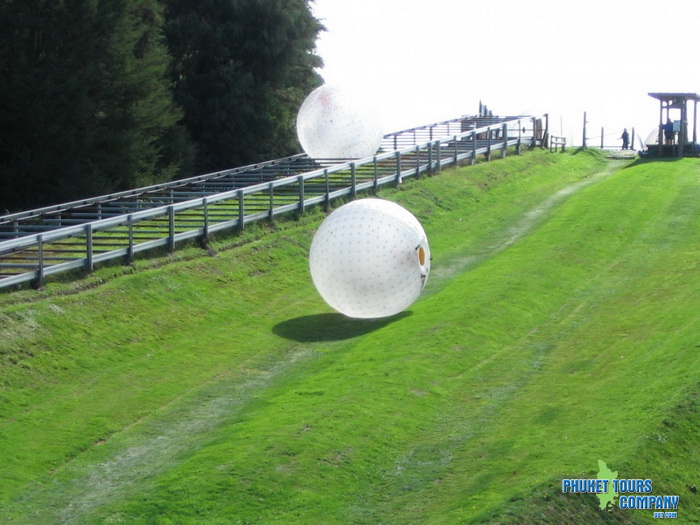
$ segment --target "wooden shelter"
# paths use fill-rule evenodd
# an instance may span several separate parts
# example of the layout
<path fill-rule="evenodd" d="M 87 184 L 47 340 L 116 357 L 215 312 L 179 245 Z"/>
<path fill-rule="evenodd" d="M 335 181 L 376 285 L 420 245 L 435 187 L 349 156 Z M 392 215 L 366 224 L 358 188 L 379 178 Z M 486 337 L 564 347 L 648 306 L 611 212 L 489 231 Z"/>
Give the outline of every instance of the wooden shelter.
<path fill-rule="evenodd" d="M 697 143 L 697 104 L 700 99 L 700 95 L 693 93 L 680 93 L 676 92 L 666 93 L 656 93 L 647 93 L 660 102 L 658 137 L 658 143 L 647 145 L 649 156 L 670 157 L 700 156 L 700 147 Z M 688 125 L 689 114 L 688 109 L 688 102 L 694 102 L 692 117 L 692 134 L 689 134 Z"/>

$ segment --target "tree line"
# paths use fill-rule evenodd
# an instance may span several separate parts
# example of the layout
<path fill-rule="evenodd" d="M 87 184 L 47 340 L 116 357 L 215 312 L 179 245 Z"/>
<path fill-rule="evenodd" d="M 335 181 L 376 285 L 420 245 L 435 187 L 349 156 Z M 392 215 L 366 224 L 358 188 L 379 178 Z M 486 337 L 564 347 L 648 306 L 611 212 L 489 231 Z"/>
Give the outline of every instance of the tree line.
<path fill-rule="evenodd" d="M 296 113 L 306 95 L 322 82 L 315 70 L 323 64 L 315 52 L 315 42 L 323 26 L 312 14 L 308 0 L 6 0 L 0 4 L 0 214 L 102 194 L 237 166 L 299 152 L 294 125 Z"/>

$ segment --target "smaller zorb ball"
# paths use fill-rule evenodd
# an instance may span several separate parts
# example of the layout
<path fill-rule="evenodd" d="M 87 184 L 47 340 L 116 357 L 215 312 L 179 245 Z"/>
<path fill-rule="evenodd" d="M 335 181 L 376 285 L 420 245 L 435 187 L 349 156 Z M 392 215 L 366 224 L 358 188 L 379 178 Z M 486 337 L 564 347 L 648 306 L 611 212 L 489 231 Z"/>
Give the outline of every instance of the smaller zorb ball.
<path fill-rule="evenodd" d="M 382 126 L 377 114 L 356 99 L 345 90 L 333 85 L 324 85 L 311 92 L 302 104 L 297 115 L 297 135 L 303 149 L 312 159 L 355 159 L 373 156 L 380 147 L 383 136 Z"/>
<path fill-rule="evenodd" d="M 418 298 L 427 280 L 430 269 L 430 252 L 427 237 L 420 223 L 408 210 L 393 202 L 374 198 L 365 198 L 345 204 L 330 214 L 319 227 L 312 241 L 310 252 L 310 271 L 315 286 L 322 297 L 331 307 L 349 317 L 358 318 L 380 318 L 394 315 L 406 309 Z"/>

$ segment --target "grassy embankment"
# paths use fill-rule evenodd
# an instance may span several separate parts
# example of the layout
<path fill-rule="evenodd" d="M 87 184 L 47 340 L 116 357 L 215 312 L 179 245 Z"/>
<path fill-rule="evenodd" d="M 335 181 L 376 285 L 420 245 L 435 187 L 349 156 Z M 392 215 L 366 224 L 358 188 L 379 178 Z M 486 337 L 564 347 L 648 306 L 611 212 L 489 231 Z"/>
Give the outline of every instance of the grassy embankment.
<path fill-rule="evenodd" d="M 561 478 L 595 477 L 600 458 L 622 478 L 652 478 L 655 494 L 679 494 L 679 520 L 700 520 L 700 496 L 690 490 L 700 470 L 698 423 L 700 327 L 699 253 L 700 167 L 694 159 L 633 165 L 606 162 L 593 152 L 559 155 L 538 152 L 446 173 L 379 194 L 408 206 L 425 225 L 433 254 L 433 271 L 423 296 L 406 312 L 389 320 L 351 321 L 331 312 L 314 291 L 307 270 L 308 245 L 323 215 L 317 210 L 296 221 L 281 221 L 271 231 L 249 230 L 244 244 L 227 250 L 237 239 L 219 240 L 214 258 L 189 249 L 159 261 L 138 261 L 134 272 L 115 267 L 102 269 L 81 283 L 52 284 L 44 291 L 0 295 L 0 416 L 0 516 L 7 522 L 147 523 L 394 523 L 651 521 L 651 510 L 600 512 L 596 496 L 561 495 Z"/>

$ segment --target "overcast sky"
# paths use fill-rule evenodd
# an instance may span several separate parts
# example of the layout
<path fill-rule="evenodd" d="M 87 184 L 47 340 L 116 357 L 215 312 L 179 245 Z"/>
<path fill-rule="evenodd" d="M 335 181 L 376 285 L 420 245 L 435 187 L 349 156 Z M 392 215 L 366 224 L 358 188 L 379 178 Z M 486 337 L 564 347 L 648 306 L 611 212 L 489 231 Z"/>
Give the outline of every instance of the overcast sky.
<path fill-rule="evenodd" d="M 562 133 L 580 145 L 584 110 L 588 112 L 589 136 L 599 136 L 601 126 L 606 127 L 606 144 L 620 145 L 618 138 L 623 128 L 635 128 L 644 139 L 658 123 L 658 102 L 646 94 L 655 91 L 700 92 L 700 0 L 315 0 L 311 7 L 327 28 L 318 41 L 318 52 L 326 64 L 320 72 L 326 82 L 351 89 L 376 106 L 383 120 L 385 133 L 477 112 L 480 99 L 497 115 L 550 113 L 552 134 Z"/>

